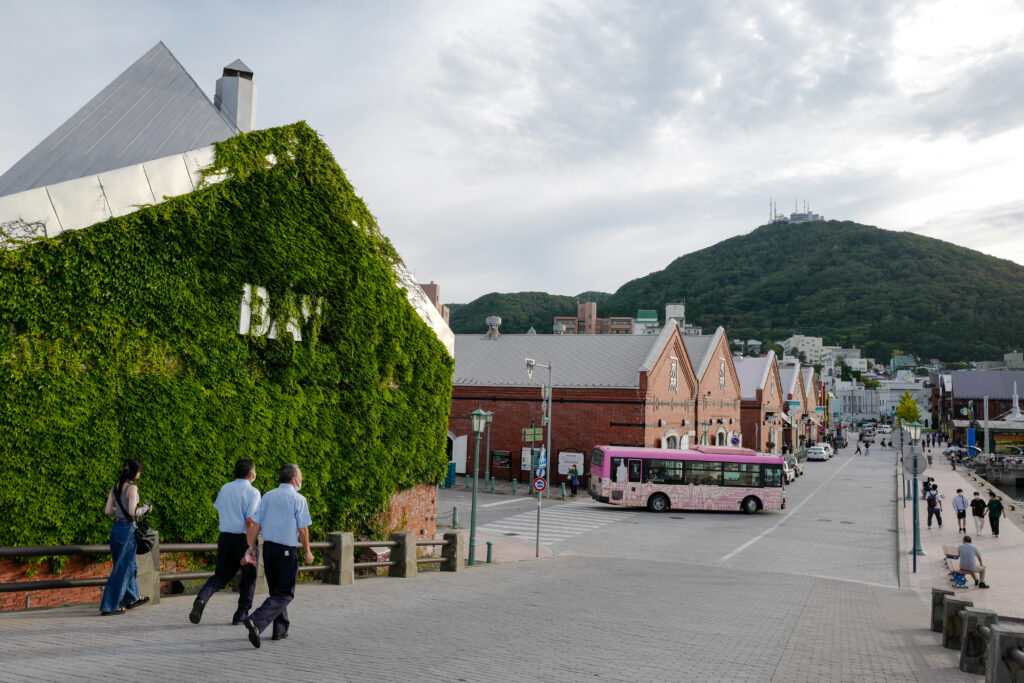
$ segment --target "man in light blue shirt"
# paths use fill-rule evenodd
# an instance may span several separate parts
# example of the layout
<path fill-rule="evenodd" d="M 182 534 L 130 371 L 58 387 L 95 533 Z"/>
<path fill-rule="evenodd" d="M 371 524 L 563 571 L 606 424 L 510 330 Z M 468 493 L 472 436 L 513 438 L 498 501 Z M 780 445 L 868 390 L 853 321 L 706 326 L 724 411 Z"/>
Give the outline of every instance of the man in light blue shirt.
<path fill-rule="evenodd" d="M 238 573 L 241 561 L 248 547 L 246 531 L 254 524 L 261 497 L 259 491 L 251 485 L 256 475 L 253 459 L 243 458 L 236 462 L 234 468 L 235 479 L 221 488 L 214 504 L 219 516 L 218 556 L 215 574 L 201 587 L 188 618 L 194 625 L 199 623 L 204 609 L 210 598 L 219 591 Z M 232 620 L 233 625 L 244 622 L 252 605 L 257 575 L 256 565 L 242 564 L 238 606 Z"/>
<path fill-rule="evenodd" d="M 302 485 L 302 473 L 296 464 L 285 464 L 279 472 L 279 487 L 266 493 L 258 509 L 254 525 L 247 531 L 249 548 L 256 547 L 258 534 L 262 531 L 264 543 L 263 562 L 270 597 L 245 620 L 251 644 L 258 649 L 261 645 L 260 632 L 273 622 L 273 641 L 288 637 L 289 622 L 286 606 L 293 600 L 298 571 L 298 544 L 303 546 L 306 564 L 312 564 L 314 559 L 310 549 L 308 529 L 311 520 L 306 499 L 298 493 Z"/>

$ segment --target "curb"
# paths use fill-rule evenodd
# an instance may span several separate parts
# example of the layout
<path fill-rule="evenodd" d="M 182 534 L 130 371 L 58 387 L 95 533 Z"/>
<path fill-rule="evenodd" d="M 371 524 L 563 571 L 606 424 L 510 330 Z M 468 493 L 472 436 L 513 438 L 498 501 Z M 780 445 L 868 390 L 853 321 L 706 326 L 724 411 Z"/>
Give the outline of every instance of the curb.
<path fill-rule="evenodd" d="M 896 491 L 895 504 L 896 527 L 898 536 L 898 555 L 897 559 L 898 571 L 898 586 L 900 590 L 911 590 L 910 581 L 910 563 L 908 556 L 910 552 L 904 529 L 903 499 L 905 495 L 901 485 L 901 472 L 903 468 L 901 460 L 897 456 L 894 487 Z"/>

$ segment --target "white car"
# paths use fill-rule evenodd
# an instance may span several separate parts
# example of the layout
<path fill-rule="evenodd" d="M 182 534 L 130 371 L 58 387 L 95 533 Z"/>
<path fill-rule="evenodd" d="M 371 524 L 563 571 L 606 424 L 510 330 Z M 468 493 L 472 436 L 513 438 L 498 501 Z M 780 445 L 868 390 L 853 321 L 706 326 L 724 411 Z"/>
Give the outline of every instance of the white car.
<path fill-rule="evenodd" d="M 797 476 L 794 469 L 790 465 L 789 463 L 784 460 L 783 468 L 784 472 L 785 482 L 787 484 L 794 482 Z"/>
<path fill-rule="evenodd" d="M 807 452 L 806 460 L 810 461 L 812 460 L 827 461 L 832 455 L 824 448 L 819 445 L 812 446 Z"/>
<path fill-rule="evenodd" d="M 817 443 L 812 446 L 818 448 L 823 448 L 827 453 L 830 457 L 834 456 L 834 451 L 831 445 L 827 443 L 821 442 L 822 443 Z"/>
<path fill-rule="evenodd" d="M 877 428 L 877 433 L 882 434 L 888 434 L 892 433 L 892 427 L 888 425 L 882 425 Z"/>

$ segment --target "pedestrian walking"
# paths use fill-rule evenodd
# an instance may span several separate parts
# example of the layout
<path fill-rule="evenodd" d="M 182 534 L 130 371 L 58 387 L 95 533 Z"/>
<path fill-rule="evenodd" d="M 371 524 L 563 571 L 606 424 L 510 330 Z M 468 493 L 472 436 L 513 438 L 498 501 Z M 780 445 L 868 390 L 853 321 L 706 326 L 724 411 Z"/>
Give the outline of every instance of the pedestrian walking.
<path fill-rule="evenodd" d="M 864 451 L 864 455 L 869 457 L 870 443 L 866 443 L 865 446 Z"/>
<path fill-rule="evenodd" d="M 577 496 L 577 489 L 579 484 L 579 480 L 578 476 L 579 472 L 575 464 L 573 464 L 570 469 L 568 474 L 570 479 L 571 493 L 572 496 Z"/>
<path fill-rule="evenodd" d="M 857 444 L 857 446 L 855 452 L 855 454 L 862 454 L 861 445 L 859 441 Z"/>
<path fill-rule="evenodd" d="M 298 571 L 298 544 L 303 546 L 306 564 L 313 564 L 308 531 L 311 521 L 306 499 L 298 493 L 302 486 L 302 472 L 296 464 L 285 464 L 279 471 L 279 487 L 266 493 L 256 510 L 255 524 L 247 530 L 249 548 L 243 561 L 254 565 L 258 534 L 262 531 L 264 541 L 263 552 L 264 569 L 270 596 L 244 621 L 251 644 L 258 649 L 261 645 L 260 633 L 273 622 L 273 641 L 287 638 L 290 624 L 287 611 L 288 604 L 293 600 Z"/>
<path fill-rule="evenodd" d="M 139 504 L 139 492 L 136 482 L 143 469 L 140 460 L 129 458 L 124 461 L 117 483 L 108 494 L 105 507 L 105 514 L 114 516 L 114 520 L 109 536 L 110 547 L 113 563 L 111 573 L 104 587 L 99 611 L 103 616 L 124 614 L 126 610 L 145 605 L 150 599 L 140 595 L 137 582 L 136 543 L 133 523 L 136 518 L 147 513 L 151 506 Z"/>
<path fill-rule="evenodd" d="M 232 619 L 232 625 L 243 623 L 248 616 L 252 605 L 257 575 L 256 565 L 241 562 L 248 547 L 247 532 L 255 523 L 254 518 L 260 502 L 260 492 L 251 485 L 257 475 L 253 459 L 243 458 L 235 462 L 234 469 L 234 480 L 222 486 L 214 503 L 219 519 L 219 534 L 217 544 L 217 558 L 215 574 L 202 587 L 198 593 L 189 616 L 191 623 L 198 624 L 208 601 L 213 595 L 221 590 L 241 571 L 241 577 L 238 587 L 238 604 Z"/>
<path fill-rule="evenodd" d="M 964 536 L 962 540 L 962 544 L 958 546 L 959 568 L 963 571 L 972 575 L 976 585 L 980 588 L 986 589 L 990 587 L 985 581 L 986 568 L 983 563 L 980 553 L 973 544 L 970 536 Z"/>
<path fill-rule="evenodd" d="M 987 505 L 988 511 L 989 522 L 993 537 L 999 538 L 999 518 L 1005 515 L 1004 507 L 1000 499 L 994 491 L 990 491 L 990 499 Z"/>
<path fill-rule="evenodd" d="M 942 509 L 942 497 L 938 490 L 937 485 L 932 485 L 931 490 L 926 494 L 925 498 L 928 515 L 927 527 L 931 529 L 933 516 L 937 521 L 939 529 L 942 525 L 941 511 Z"/>
<path fill-rule="evenodd" d="M 968 500 L 963 494 L 962 489 L 958 489 L 952 501 L 952 506 L 956 513 L 958 523 L 960 532 L 966 533 L 966 520 L 968 504 Z"/>
<path fill-rule="evenodd" d="M 979 492 L 975 491 L 972 499 L 970 503 L 971 510 L 975 525 L 977 535 L 981 534 L 985 525 L 985 518 L 987 511 L 987 506 L 985 502 L 980 496 Z"/>

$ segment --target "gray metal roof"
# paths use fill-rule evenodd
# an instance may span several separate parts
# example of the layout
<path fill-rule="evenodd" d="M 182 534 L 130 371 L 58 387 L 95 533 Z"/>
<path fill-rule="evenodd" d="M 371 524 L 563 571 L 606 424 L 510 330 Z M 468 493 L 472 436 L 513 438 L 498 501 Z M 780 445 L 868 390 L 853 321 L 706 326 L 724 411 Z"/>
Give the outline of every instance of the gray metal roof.
<path fill-rule="evenodd" d="M 800 381 L 801 374 L 799 365 L 780 365 L 779 370 L 783 393 L 785 395 L 801 395 L 800 389 L 803 385 Z"/>
<path fill-rule="evenodd" d="M 252 69 L 247 66 L 241 59 L 237 59 L 225 67 L 223 67 L 227 70 L 232 70 L 251 74 L 253 73 Z"/>
<path fill-rule="evenodd" d="M 687 353 L 690 358 L 696 378 L 699 382 L 710 363 L 711 355 L 720 336 L 724 334 L 724 328 L 718 327 L 715 333 L 708 335 L 684 335 L 683 340 Z"/>
<path fill-rule="evenodd" d="M 976 371 L 965 370 L 951 372 L 953 398 L 960 399 L 980 399 L 987 396 L 991 399 L 1011 399 L 1013 395 L 1013 385 L 1015 381 L 1019 392 L 1024 392 L 1024 371 Z"/>
<path fill-rule="evenodd" d="M 238 132 L 222 115 L 161 41 L 116 78 L 96 96 L 0 177 L 0 196 L 137 164 L 203 147 L 230 138 Z"/>
<path fill-rule="evenodd" d="M 547 369 L 535 369 L 532 378 L 527 377 L 525 359 L 532 358 L 538 363 L 552 365 L 552 382 L 555 387 L 638 388 L 640 371 L 647 369 L 670 335 L 663 333 L 657 335 L 502 335 L 495 339 L 486 339 L 479 335 L 455 335 L 455 365 L 453 383 L 457 386 L 539 386 L 547 381 Z"/>
<path fill-rule="evenodd" d="M 774 354 L 770 351 L 768 355 L 760 357 L 746 357 L 734 358 L 733 361 L 741 387 L 741 398 L 745 400 L 756 400 L 757 390 L 763 389 L 770 372 L 771 364 L 774 360 Z"/>

